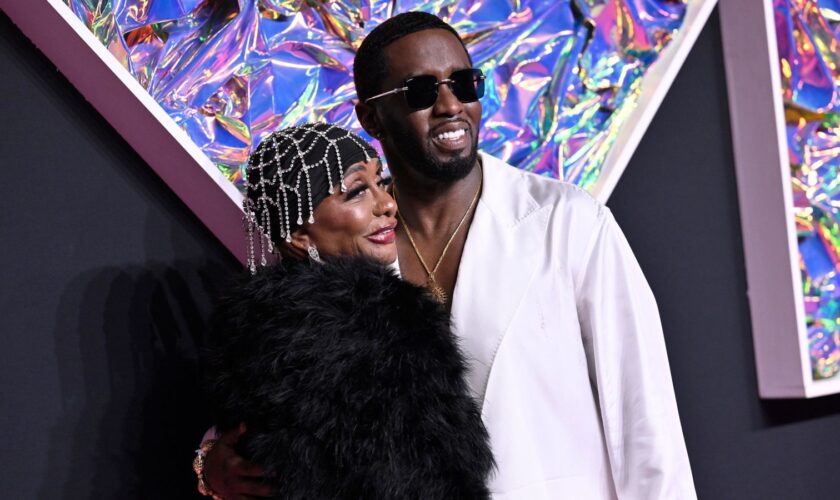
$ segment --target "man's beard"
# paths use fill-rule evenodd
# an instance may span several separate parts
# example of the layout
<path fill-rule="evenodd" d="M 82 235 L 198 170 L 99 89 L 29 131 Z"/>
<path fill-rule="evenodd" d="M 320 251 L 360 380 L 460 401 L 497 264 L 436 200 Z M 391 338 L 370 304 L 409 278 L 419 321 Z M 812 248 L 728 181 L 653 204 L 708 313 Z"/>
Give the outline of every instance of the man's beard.
<path fill-rule="evenodd" d="M 477 157 L 477 135 L 474 140 L 470 152 L 465 156 L 459 156 L 443 161 L 435 157 L 430 153 L 429 148 L 423 148 L 413 135 L 402 129 L 395 132 L 394 143 L 399 150 L 399 155 L 416 171 L 431 180 L 446 184 L 450 184 L 466 177 L 471 171 L 476 163 Z"/>

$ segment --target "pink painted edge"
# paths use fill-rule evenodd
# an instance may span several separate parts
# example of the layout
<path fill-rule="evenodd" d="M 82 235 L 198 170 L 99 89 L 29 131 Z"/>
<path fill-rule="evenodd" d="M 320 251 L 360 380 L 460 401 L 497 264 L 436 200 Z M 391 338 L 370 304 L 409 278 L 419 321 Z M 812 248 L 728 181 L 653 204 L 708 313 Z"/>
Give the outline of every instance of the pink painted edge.
<path fill-rule="evenodd" d="M 241 208 L 227 195 L 159 121 L 137 98 L 46 1 L 20 2 L 13 0 L 0 0 L 1 8 L 22 31 L 57 67 L 61 72 L 149 165 L 235 257 L 244 264 L 246 256 Z"/>
<path fill-rule="evenodd" d="M 824 381 L 816 381 L 812 379 L 792 205 L 792 192 L 784 122 L 774 22 L 770 0 L 745 0 L 738 2 L 720 2 L 720 8 L 726 73 L 746 268 L 759 392 L 763 398 L 812 398 L 840 392 L 840 377 Z"/>

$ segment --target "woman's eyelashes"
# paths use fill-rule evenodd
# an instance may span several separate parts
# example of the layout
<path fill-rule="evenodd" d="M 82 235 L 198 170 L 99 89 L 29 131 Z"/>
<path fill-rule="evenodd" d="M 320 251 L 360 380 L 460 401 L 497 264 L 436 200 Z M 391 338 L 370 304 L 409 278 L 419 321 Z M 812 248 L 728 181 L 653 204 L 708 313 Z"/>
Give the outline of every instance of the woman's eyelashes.
<path fill-rule="evenodd" d="M 352 200 L 362 195 L 367 192 L 370 187 L 368 183 L 360 180 L 358 184 L 349 188 L 345 195 L 345 200 L 348 201 Z M 384 179 L 380 178 L 376 179 L 376 184 L 379 188 L 383 188 L 389 185 L 392 181 L 390 177 Z"/>
<path fill-rule="evenodd" d="M 348 189 L 345 195 L 345 200 L 348 201 L 356 198 L 362 194 L 368 189 L 368 185 L 365 183 L 361 183 Z"/>

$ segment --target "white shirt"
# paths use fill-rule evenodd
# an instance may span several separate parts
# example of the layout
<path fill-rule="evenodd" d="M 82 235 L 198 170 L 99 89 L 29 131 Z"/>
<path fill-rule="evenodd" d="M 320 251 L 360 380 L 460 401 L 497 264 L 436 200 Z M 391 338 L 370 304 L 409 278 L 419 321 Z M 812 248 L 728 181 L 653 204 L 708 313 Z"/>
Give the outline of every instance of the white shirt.
<path fill-rule="evenodd" d="M 579 188 L 518 170 L 482 153 L 484 172 L 483 189 L 468 235 L 453 296 L 452 314 L 455 330 L 470 365 L 468 380 L 472 393 L 482 405 L 482 415 L 489 432 L 498 469 L 490 484 L 495 499 L 696 499 L 676 405 L 658 311 L 650 289 L 624 237 L 609 210 Z"/>

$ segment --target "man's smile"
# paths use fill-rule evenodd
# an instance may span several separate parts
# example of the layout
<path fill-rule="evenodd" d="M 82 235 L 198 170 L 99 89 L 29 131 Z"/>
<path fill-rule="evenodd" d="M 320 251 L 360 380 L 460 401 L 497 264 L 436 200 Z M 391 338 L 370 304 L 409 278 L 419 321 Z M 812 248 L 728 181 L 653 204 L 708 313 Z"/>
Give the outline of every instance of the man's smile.
<path fill-rule="evenodd" d="M 470 146 L 470 141 L 471 135 L 469 132 L 469 125 L 463 121 L 458 120 L 435 127 L 430 134 L 432 141 L 438 149 L 449 152 L 455 152 L 460 151 Z"/>

